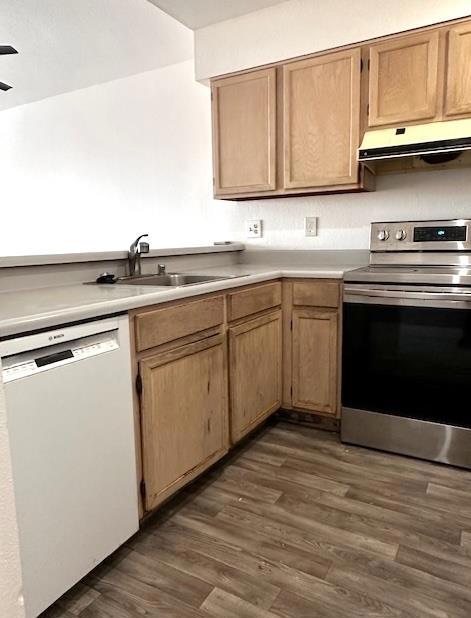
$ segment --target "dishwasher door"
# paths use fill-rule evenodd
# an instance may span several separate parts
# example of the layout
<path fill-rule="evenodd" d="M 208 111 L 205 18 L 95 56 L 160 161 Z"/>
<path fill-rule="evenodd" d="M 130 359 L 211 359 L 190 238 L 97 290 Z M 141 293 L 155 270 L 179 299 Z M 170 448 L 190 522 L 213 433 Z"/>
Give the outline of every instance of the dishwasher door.
<path fill-rule="evenodd" d="M 122 316 L 0 342 L 2 360 L 20 542 L 24 597 L 27 617 L 34 618 L 138 530 L 138 507 L 128 319 Z"/>

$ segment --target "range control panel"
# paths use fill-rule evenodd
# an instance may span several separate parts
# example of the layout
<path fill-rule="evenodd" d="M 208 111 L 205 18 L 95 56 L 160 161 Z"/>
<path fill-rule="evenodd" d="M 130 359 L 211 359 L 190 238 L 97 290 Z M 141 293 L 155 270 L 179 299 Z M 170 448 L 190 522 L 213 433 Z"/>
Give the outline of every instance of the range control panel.
<path fill-rule="evenodd" d="M 371 223 L 371 230 L 370 247 L 371 251 L 442 251 L 471 251 L 471 238 L 470 234 L 471 220 L 449 220 L 444 221 L 413 222 L 409 221 L 395 222 Z"/>
<path fill-rule="evenodd" d="M 467 231 L 467 226 L 433 226 L 429 227 L 414 227 L 414 234 L 413 238 L 414 242 L 426 242 L 449 241 L 466 241 Z"/>

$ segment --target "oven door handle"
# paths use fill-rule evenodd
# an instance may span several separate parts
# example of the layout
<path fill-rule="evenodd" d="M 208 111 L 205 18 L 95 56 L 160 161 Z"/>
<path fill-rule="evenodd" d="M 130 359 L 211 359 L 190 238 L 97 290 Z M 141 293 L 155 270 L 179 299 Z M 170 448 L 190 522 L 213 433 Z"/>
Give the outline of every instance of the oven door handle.
<path fill-rule="evenodd" d="M 349 287 L 347 284 L 344 288 L 344 302 L 349 303 L 372 304 L 426 307 L 437 307 L 463 309 L 471 309 L 471 293 L 435 292 L 422 291 L 396 290 L 389 288 L 382 289 L 374 288 L 367 288 Z"/>

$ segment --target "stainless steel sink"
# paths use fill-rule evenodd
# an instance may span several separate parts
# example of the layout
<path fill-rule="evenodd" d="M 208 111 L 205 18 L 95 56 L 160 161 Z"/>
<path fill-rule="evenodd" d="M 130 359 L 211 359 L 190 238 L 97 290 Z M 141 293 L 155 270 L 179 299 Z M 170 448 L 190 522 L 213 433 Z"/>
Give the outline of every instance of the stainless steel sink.
<path fill-rule="evenodd" d="M 130 277 L 122 277 L 115 282 L 118 284 L 159 286 L 174 287 L 191 285 L 201 283 L 221 280 L 234 278 L 237 276 L 219 276 L 172 273 L 174 274 L 154 275 L 145 275 Z"/>

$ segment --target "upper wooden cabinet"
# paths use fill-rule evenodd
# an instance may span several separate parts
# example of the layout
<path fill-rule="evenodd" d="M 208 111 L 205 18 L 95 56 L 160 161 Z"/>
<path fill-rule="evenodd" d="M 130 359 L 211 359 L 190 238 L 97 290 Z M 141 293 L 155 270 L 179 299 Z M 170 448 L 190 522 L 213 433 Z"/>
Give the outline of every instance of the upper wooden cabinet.
<path fill-rule="evenodd" d="M 212 81 L 214 196 L 227 199 L 248 199 L 254 197 L 279 197 L 300 194 L 374 190 L 373 176 L 367 168 L 359 169 L 357 158 L 362 117 L 366 123 L 366 103 L 361 106 L 361 48 L 357 48 L 325 54 L 306 60 L 284 63 L 276 67 Z"/>
<path fill-rule="evenodd" d="M 357 182 L 358 168 L 356 150 L 359 146 L 361 54 L 360 49 L 353 49 L 286 64 L 283 69 L 284 188 L 302 188 L 348 184 Z"/>
<path fill-rule="evenodd" d="M 448 33 L 447 73 L 445 105 L 445 115 L 448 116 L 464 114 L 471 114 L 471 22 L 452 27 Z"/>
<path fill-rule="evenodd" d="M 214 192 L 216 196 L 275 189 L 276 185 L 276 70 L 272 68 L 212 81 L 213 154 L 214 164 Z"/>
<path fill-rule="evenodd" d="M 471 21 L 458 20 L 399 35 L 395 35 L 330 52 L 321 52 L 307 58 L 288 60 L 267 68 L 212 80 L 213 120 L 214 195 L 219 198 L 239 200 L 258 198 L 346 192 L 371 191 L 375 188 L 373 167 L 358 164 L 356 153 L 366 128 L 390 127 L 471 117 Z"/>
<path fill-rule="evenodd" d="M 439 31 L 429 31 L 422 34 L 392 39 L 370 46 L 369 107 L 369 126 L 377 126 L 410 122 L 434 118 L 438 112 L 438 76 L 439 54 Z"/>

